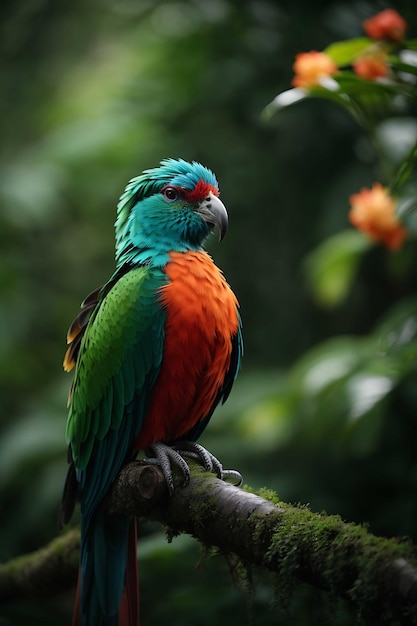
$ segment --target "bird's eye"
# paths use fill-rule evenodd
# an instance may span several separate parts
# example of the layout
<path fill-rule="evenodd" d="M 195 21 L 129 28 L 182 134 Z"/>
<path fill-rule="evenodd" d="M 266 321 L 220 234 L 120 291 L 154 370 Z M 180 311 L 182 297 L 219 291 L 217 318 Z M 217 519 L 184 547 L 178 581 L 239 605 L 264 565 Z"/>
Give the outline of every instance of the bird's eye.
<path fill-rule="evenodd" d="M 171 202 L 177 200 L 179 195 L 177 189 L 173 187 L 168 186 L 163 189 L 163 194 L 166 200 L 171 201 Z"/>

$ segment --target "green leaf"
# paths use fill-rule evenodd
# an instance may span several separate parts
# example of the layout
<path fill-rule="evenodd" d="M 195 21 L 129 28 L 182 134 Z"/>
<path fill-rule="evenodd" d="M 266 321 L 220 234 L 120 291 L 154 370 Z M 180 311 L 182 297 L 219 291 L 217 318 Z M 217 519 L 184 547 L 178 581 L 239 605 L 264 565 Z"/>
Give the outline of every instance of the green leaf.
<path fill-rule="evenodd" d="M 354 421 L 364 416 L 376 406 L 392 389 L 395 383 L 395 377 L 385 374 L 379 374 L 364 370 L 359 372 L 350 378 L 347 382 L 347 386 L 350 403 L 349 419 Z"/>
<path fill-rule="evenodd" d="M 379 123 L 375 129 L 375 138 L 381 150 L 380 155 L 385 154 L 394 168 L 393 174 L 405 160 L 409 159 L 417 144 L 417 120 L 414 116 L 395 115 L 391 114 L 391 116 Z"/>
<path fill-rule="evenodd" d="M 417 298 L 413 297 L 408 299 L 401 301 L 391 309 L 380 324 L 376 329 L 374 335 L 378 342 L 381 353 L 388 356 L 396 355 L 401 357 L 402 366 L 406 368 L 410 365 L 416 364 L 417 352 Z"/>
<path fill-rule="evenodd" d="M 417 163 L 417 144 L 414 145 L 407 158 L 403 161 L 398 170 L 393 181 L 390 186 L 390 190 L 391 194 L 395 194 L 398 190 L 407 180 L 415 167 Z"/>
<path fill-rule="evenodd" d="M 362 37 L 360 38 L 356 38 L 345 41 L 335 42 L 329 45 L 324 51 L 325 54 L 331 58 L 338 67 L 349 65 L 356 59 L 358 55 L 371 45 L 375 43 L 369 38 Z"/>
<path fill-rule="evenodd" d="M 399 93 L 407 95 L 413 93 L 414 95 L 413 86 L 407 84 L 389 83 L 378 82 L 373 80 L 367 80 L 360 77 L 353 72 L 349 71 L 343 71 L 336 75 L 335 78 L 339 84 L 342 92 L 351 95 L 358 95 L 373 94 L 380 97 L 388 95 L 393 96 L 399 94 Z"/>
<path fill-rule="evenodd" d="M 308 256 L 305 265 L 308 283 L 317 302 L 328 309 L 341 304 L 346 297 L 352 284 L 360 260 L 363 254 L 371 245 L 370 241 L 361 233 L 355 230 L 347 230 L 330 237 L 312 252 Z"/>
<path fill-rule="evenodd" d="M 331 77 L 324 77 L 322 85 L 317 85 L 307 88 L 294 88 L 280 93 L 276 97 L 262 112 L 262 117 L 265 121 L 269 121 L 274 114 L 286 108 L 304 100 L 314 98 L 318 98 L 332 101 L 349 109 L 351 108 L 349 100 L 345 93 L 344 89 L 339 87 L 338 81 Z"/>
<path fill-rule="evenodd" d="M 277 95 L 272 102 L 267 105 L 263 111 L 261 115 L 264 120 L 267 121 L 277 112 L 302 100 L 311 97 L 309 91 L 304 89 L 298 88 L 294 88 L 282 92 Z"/>
<path fill-rule="evenodd" d="M 391 65 L 396 71 L 401 72 L 417 75 L 417 66 L 404 62 L 395 60 L 391 60 Z"/>
<path fill-rule="evenodd" d="M 352 374 L 360 367 L 369 350 L 366 343 L 354 337 L 337 337 L 328 340 L 316 346 L 303 355 L 292 369 L 291 376 L 292 384 L 310 398 L 322 394 L 328 387 Z"/>
<path fill-rule="evenodd" d="M 405 40 L 403 43 L 405 49 L 412 50 L 417 50 L 417 39 L 408 39 L 410 40 Z"/>
<path fill-rule="evenodd" d="M 403 197 L 398 203 L 397 207 L 396 212 L 401 221 L 405 223 L 406 227 L 413 232 L 416 232 L 416 225 L 415 214 L 417 210 L 417 198 L 413 195 L 411 196 Z"/>
<path fill-rule="evenodd" d="M 265 121 L 269 121 L 274 114 L 292 105 L 310 98 L 318 98 L 332 101 L 344 107 L 359 122 L 363 122 L 363 115 L 357 116 L 360 108 L 364 114 L 368 109 L 374 111 L 377 106 L 379 111 L 382 105 L 387 109 L 391 105 L 393 97 L 402 94 L 407 97 L 414 95 L 413 86 L 408 84 L 392 83 L 391 84 L 363 79 L 350 71 L 343 71 L 331 77 L 324 77 L 319 85 L 315 85 L 308 88 L 295 88 L 281 92 L 263 111 L 262 116 Z"/>

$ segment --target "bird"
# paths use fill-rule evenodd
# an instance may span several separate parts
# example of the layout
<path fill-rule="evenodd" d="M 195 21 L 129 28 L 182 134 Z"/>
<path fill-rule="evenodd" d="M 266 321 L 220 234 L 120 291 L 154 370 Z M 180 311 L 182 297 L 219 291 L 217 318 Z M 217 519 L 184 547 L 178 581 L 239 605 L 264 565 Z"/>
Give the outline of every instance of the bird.
<path fill-rule="evenodd" d="M 149 456 L 149 460 L 161 464 L 170 495 L 174 489 L 172 467 L 179 466 L 186 484 L 190 479 L 186 456 L 198 456 L 205 468 L 224 478 L 226 473 L 217 459 L 197 442 L 218 404 L 226 401 L 239 371 L 243 352 L 242 325 L 238 300 L 221 272 L 203 246 L 210 233 L 217 233 L 221 241 L 228 227 L 228 214 L 219 196 L 219 186 L 214 172 L 197 162 L 168 158 L 130 180 L 118 202 L 115 226 L 115 271 L 107 282 L 87 296 L 68 332 L 64 369 L 75 373 L 69 393 L 66 432 L 69 464 L 60 511 L 60 525 L 68 524 L 78 501 L 81 513 L 80 563 L 73 626 L 136 626 L 139 622 L 136 520 L 129 516 L 111 515 L 106 512 L 104 499 L 121 469 L 142 451 Z"/>

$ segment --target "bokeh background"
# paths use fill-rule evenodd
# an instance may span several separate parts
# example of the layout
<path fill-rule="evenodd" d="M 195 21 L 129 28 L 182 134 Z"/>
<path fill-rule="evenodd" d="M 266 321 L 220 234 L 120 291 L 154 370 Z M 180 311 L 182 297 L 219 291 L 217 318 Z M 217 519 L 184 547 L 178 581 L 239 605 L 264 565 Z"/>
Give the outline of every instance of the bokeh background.
<path fill-rule="evenodd" d="M 61 369 L 66 330 L 87 293 L 107 280 L 113 270 L 115 206 L 127 180 L 168 156 L 201 161 L 216 172 L 230 217 L 229 233 L 221 245 L 211 240 L 208 247 L 241 300 L 246 352 L 241 375 L 227 404 L 217 412 L 202 440 L 229 467 L 239 468 L 250 486 L 273 488 L 284 500 L 309 504 L 313 510 L 339 514 L 346 520 L 366 523 L 374 533 L 417 538 L 417 380 L 416 367 L 417 304 L 414 298 L 417 270 L 416 242 L 410 239 L 398 253 L 374 246 L 355 256 L 339 254 L 333 239 L 334 263 L 322 264 L 316 248 L 348 227 L 348 196 L 377 179 L 379 165 L 365 132 L 342 110 L 329 102 L 305 101 L 266 121 L 260 113 L 269 102 L 291 84 L 293 55 L 362 34 L 361 22 L 387 6 L 384 2 L 285 0 L 74 0 L 23 0 L 3 3 L 1 26 L 0 183 L 0 561 L 36 549 L 56 536 L 56 516 L 66 469 L 66 399 L 70 378 Z M 226 561 L 216 554 L 209 557 L 187 536 L 167 544 L 163 529 L 144 524 L 139 547 L 143 624 L 206 625 L 211 624 L 355 624 L 356 619 L 345 606 L 304 587 L 279 609 L 280 591 L 271 579 L 255 571 L 240 575 L 240 585 L 234 585 Z M 69 624 L 73 594 L 0 607 L 0 625 Z M 389 154 L 395 155 L 417 130 L 412 104 L 391 125 Z M 414 0 L 391 3 L 408 22 L 410 35 L 417 35 L 417 6 Z"/>

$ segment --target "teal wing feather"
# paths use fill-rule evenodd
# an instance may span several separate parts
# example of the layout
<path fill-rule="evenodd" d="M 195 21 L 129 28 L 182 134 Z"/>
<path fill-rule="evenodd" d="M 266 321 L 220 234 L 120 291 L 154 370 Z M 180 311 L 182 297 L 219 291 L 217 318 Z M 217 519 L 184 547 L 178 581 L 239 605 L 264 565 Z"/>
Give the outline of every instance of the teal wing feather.
<path fill-rule="evenodd" d="M 163 272 L 145 267 L 137 267 L 122 275 L 111 288 L 98 303 L 89 320 L 80 345 L 71 395 L 66 433 L 77 472 L 82 507 L 88 509 L 97 505 L 131 452 L 132 443 L 140 430 L 152 389 L 160 368 L 163 352 L 165 313 L 158 300 L 158 292 L 168 279 Z"/>
<path fill-rule="evenodd" d="M 73 498 L 75 478 L 82 513 L 80 562 L 81 566 L 81 621 L 83 625 L 93 623 L 109 626 L 117 623 L 117 615 L 125 580 L 129 518 L 115 519 L 106 515 L 100 504 L 122 466 L 132 458 L 134 440 L 139 433 L 162 362 L 165 331 L 165 312 L 159 301 L 158 293 L 168 279 L 163 271 L 143 266 L 118 272 L 100 291 L 93 292 L 83 308 L 90 308 L 86 316 L 82 310 L 75 329 L 78 345 L 71 353 L 69 360 L 76 356 L 75 376 L 71 391 L 67 427 L 67 439 L 70 445 L 72 460 L 64 493 L 64 511 L 71 512 L 73 502 L 65 503 L 66 496 Z"/>

